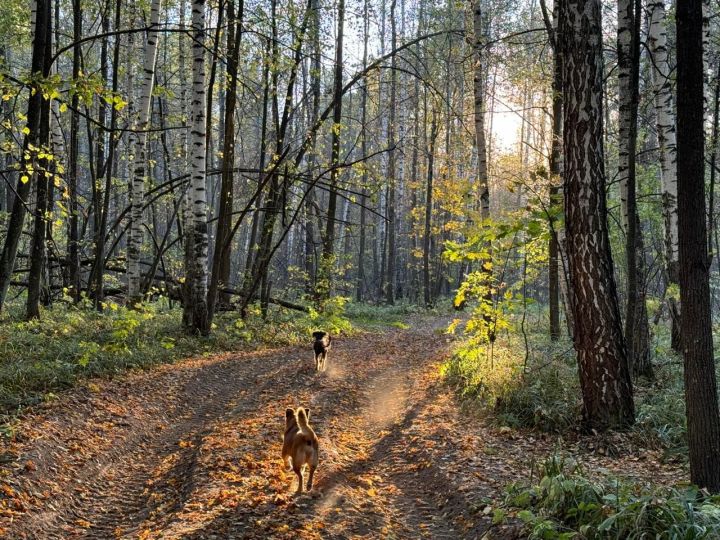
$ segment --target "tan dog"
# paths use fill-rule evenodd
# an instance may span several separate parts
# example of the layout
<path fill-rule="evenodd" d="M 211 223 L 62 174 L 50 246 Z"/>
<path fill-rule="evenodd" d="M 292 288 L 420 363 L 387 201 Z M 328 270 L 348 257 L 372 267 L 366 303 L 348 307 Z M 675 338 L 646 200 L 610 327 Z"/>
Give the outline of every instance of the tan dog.
<path fill-rule="evenodd" d="M 303 468 L 306 464 L 309 469 L 309 475 L 307 489 L 312 490 L 314 473 L 318 464 L 318 438 L 308 422 L 309 418 L 309 408 L 298 407 L 296 411 L 291 408 L 286 409 L 286 426 L 282 451 L 282 458 L 288 471 L 292 468 L 298 478 L 298 494 L 303 492 L 304 479 L 303 474 Z"/>

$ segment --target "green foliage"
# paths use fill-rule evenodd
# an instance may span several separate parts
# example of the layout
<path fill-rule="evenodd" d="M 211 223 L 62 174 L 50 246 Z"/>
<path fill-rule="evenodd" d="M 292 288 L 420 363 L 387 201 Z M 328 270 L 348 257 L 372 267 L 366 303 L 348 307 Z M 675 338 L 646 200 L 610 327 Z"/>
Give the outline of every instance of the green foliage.
<path fill-rule="evenodd" d="M 513 484 L 508 487 L 504 507 L 496 512 L 498 522 L 513 516 L 522 520 L 527 538 L 544 540 L 569 539 L 687 539 L 717 538 L 720 533 L 720 497 L 706 497 L 694 487 L 679 489 L 670 488 L 652 489 L 611 477 L 595 480 L 587 478 L 574 462 L 558 456 L 552 456 L 540 466 L 538 483 Z"/>
<path fill-rule="evenodd" d="M 517 329 L 518 318 L 535 301 L 526 294 L 526 285 L 537 280 L 547 265 L 547 248 L 549 236 L 548 211 L 541 201 L 536 200 L 520 210 L 495 220 L 486 219 L 468 233 L 466 243 L 447 242 L 444 257 L 451 262 L 465 262 L 474 267 L 458 289 L 455 300 L 455 306 L 471 305 L 471 317 L 462 323 L 469 346 L 484 349 L 492 337 L 505 330 Z M 451 328 L 453 332 L 460 324 L 458 320 Z"/>
<path fill-rule="evenodd" d="M 656 367 L 655 372 L 656 379 L 651 386 L 638 388 L 638 393 L 636 397 L 636 424 L 633 430 L 644 446 L 665 448 L 667 457 L 680 457 L 684 458 L 687 454 L 687 442 L 686 438 L 687 426 L 685 411 L 683 377 L 680 359 L 674 362 L 668 362 L 661 366 Z"/>
<path fill-rule="evenodd" d="M 205 338 L 186 336 L 182 328 L 180 308 L 169 308 L 165 302 L 144 304 L 138 309 L 129 309 L 109 302 L 102 313 L 95 312 L 84 302 L 75 307 L 61 304 L 44 311 L 41 320 L 15 322 L 11 320 L 0 322 L 0 411 L 7 413 L 25 405 L 36 403 L 53 392 L 71 386 L 80 379 L 95 376 L 110 376 L 131 368 L 142 368 L 194 355 L 244 348 L 308 343 L 310 333 L 320 327 L 334 333 L 351 333 L 356 330 L 344 314 L 345 299 L 335 298 L 328 301 L 322 313 L 312 312 L 308 314 L 283 309 L 269 310 L 267 321 L 262 319 L 259 306 L 251 306 L 248 318 L 242 321 L 237 313 L 221 313 L 216 316 L 212 336 Z"/>
<path fill-rule="evenodd" d="M 471 340 L 460 343 L 453 356 L 443 367 L 443 373 L 458 390 L 462 396 L 493 410 L 495 420 L 500 424 L 518 428 L 536 428 L 545 431 L 563 431 L 577 424 L 579 408 L 579 384 L 573 355 L 567 355 L 568 343 L 553 344 L 546 338 L 538 334 L 531 334 L 531 348 L 526 359 L 522 337 L 515 334 L 507 336 L 500 336 L 492 348 L 479 348 Z"/>
<path fill-rule="evenodd" d="M 397 303 L 391 306 L 386 305 L 380 306 L 375 306 L 363 303 L 348 303 L 346 312 L 349 318 L 356 324 L 361 327 L 369 329 L 386 327 L 389 326 L 400 327 L 409 316 L 415 316 L 429 314 L 437 314 L 437 311 L 427 310 L 414 304 L 406 303 Z"/>
<path fill-rule="evenodd" d="M 549 432 L 562 432 L 577 426 L 580 420 L 581 398 L 575 357 L 571 343 L 567 340 L 553 343 L 542 332 L 528 333 L 529 352 L 526 359 L 524 338 L 516 333 L 500 335 L 492 347 L 478 347 L 471 339 L 459 343 L 453 355 L 443 367 L 443 374 L 462 396 L 479 408 L 492 411 L 493 420 L 499 424 L 517 428 L 529 428 Z M 629 434 L 641 448 L 664 448 L 666 459 L 685 459 L 687 454 L 686 424 L 682 366 L 681 360 L 658 345 L 654 381 L 639 381 L 635 386 L 636 422 Z M 541 315 L 544 322 L 546 314 L 542 309 Z M 529 326 L 538 327 L 533 322 Z"/>
<path fill-rule="evenodd" d="M 144 368 L 163 362 L 170 362 L 193 355 L 269 346 L 308 345 L 311 332 L 321 329 L 331 333 L 348 335 L 357 332 L 360 327 L 372 328 L 404 325 L 404 320 L 418 309 L 407 304 L 382 308 L 350 303 L 344 297 L 332 297 L 323 303 L 322 310 L 312 310 L 308 313 L 278 308 L 270 309 L 264 320 L 259 305 L 251 305 L 244 320 L 235 312 L 218 313 L 214 319 L 212 334 L 206 338 L 186 335 L 181 326 L 181 308 L 170 308 L 165 301 L 143 304 L 137 309 L 129 309 L 111 302 L 105 303 L 103 313 L 95 312 L 86 298 L 77 306 L 61 303 L 44 311 L 41 320 L 17 321 L 10 317 L 0 322 L 0 413 L 7 415 L 21 407 L 49 398 L 57 391 L 71 386 L 84 378 L 96 376 L 111 376 L 132 368 Z M 20 315 L 20 307 L 10 304 L 7 311 Z"/>

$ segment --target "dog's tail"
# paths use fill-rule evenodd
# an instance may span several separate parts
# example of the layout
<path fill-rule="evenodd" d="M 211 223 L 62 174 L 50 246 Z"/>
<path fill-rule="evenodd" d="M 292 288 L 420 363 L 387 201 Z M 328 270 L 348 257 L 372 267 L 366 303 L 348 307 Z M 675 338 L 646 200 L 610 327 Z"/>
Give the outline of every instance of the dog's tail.
<path fill-rule="evenodd" d="M 308 411 L 302 407 L 299 407 L 296 412 L 298 424 L 302 430 L 309 430 L 308 417 Z"/>

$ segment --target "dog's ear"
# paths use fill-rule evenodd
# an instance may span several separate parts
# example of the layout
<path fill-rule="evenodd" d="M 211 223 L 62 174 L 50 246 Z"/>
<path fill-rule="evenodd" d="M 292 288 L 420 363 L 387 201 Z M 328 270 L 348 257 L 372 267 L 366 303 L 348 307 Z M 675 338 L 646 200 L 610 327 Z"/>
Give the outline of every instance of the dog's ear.
<path fill-rule="evenodd" d="M 285 412 L 286 421 L 292 419 L 295 413 L 293 409 L 291 408 L 286 408 L 286 414 Z"/>
<path fill-rule="evenodd" d="M 322 338 L 324 333 L 325 332 L 320 331 L 316 331 L 312 333 L 312 335 L 316 340 Z"/>
<path fill-rule="evenodd" d="M 304 407 L 305 414 L 308 420 L 309 420 L 310 414 L 310 409 L 306 407 Z"/>

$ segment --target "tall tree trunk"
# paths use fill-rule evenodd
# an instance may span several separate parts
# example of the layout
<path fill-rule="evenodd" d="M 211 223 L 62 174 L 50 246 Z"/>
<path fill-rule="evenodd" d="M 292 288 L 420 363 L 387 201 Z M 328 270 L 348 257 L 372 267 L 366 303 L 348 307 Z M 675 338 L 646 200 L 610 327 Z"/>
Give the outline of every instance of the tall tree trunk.
<path fill-rule="evenodd" d="M 365 284 L 366 279 L 365 274 L 366 216 L 368 173 L 367 164 L 364 164 L 362 171 L 362 186 L 361 197 L 358 258 L 357 274 L 356 299 L 359 303 L 364 300 Z M 368 86 L 368 78 L 366 75 L 363 80 L 362 96 L 361 101 L 361 152 L 363 157 L 367 156 L 367 102 L 369 89 Z M 364 0 L 363 33 L 363 69 L 367 68 L 368 54 L 369 28 L 369 0 Z"/>
<path fill-rule="evenodd" d="M 435 144 L 438 133 L 437 115 L 433 110 L 431 129 L 428 141 L 427 156 L 426 191 L 424 228 L 423 243 L 423 286 L 425 307 L 432 307 L 433 299 L 431 289 L 431 272 L 430 268 L 431 248 L 431 225 L 432 221 L 433 187 L 434 164 Z"/>
<path fill-rule="evenodd" d="M 68 204 L 68 239 L 67 244 L 69 289 L 70 295 L 76 303 L 80 300 L 80 273 L 78 215 L 78 195 L 79 173 L 78 164 L 80 125 L 79 104 L 79 97 L 77 92 L 72 94 L 71 103 L 69 163 L 69 168 L 67 177 L 69 197 Z M 80 5 L 80 0 L 73 0 L 73 41 L 77 43 L 82 38 L 82 11 Z M 77 81 L 80 75 L 81 65 L 81 47 L 77 44 L 73 49 L 72 74 L 73 80 Z"/>
<path fill-rule="evenodd" d="M 560 258 L 558 220 L 556 216 L 562 209 L 562 198 L 560 190 L 562 183 L 561 173 L 562 161 L 562 116 L 563 100 L 561 52 L 559 48 L 557 29 L 559 22 L 559 8 L 560 2 L 555 2 L 553 8 L 553 17 L 551 22 L 544 0 L 541 0 L 541 6 L 549 39 L 553 49 L 552 112 L 552 132 L 551 149 L 549 161 L 549 182 L 550 214 L 548 218 L 550 233 L 548 249 L 549 256 L 548 277 L 549 313 L 550 337 L 553 342 L 560 339 Z"/>
<path fill-rule="evenodd" d="M 574 322 L 573 340 L 578 357 L 584 420 L 587 427 L 598 430 L 629 425 L 634 421 L 632 389 L 614 279 L 607 224 L 603 141 L 602 90 L 602 44 L 600 0 L 564 0 L 561 6 L 559 33 L 563 66 L 564 112 L 564 163 L 567 248 L 572 292 L 571 305 Z"/>
<path fill-rule="evenodd" d="M 618 179 L 620 186 L 622 220 L 626 235 L 627 289 L 627 305 L 625 321 L 625 334 L 628 362 L 632 371 L 646 375 L 651 374 L 648 325 L 644 291 L 644 273 L 640 271 L 644 266 L 641 261 L 645 254 L 637 248 L 643 245 L 637 210 L 636 179 L 637 122 L 639 98 L 640 26 L 640 0 L 618 0 L 618 29 L 617 34 L 619 117 L 619 140 Z"/>
<path fill-rule="evenodd" d="M 95 259 L 92 274 L 90 278 L 91 284 L 90 286 L 94 303 L 96 309 L 101 310 L 104 298 L 103 281 L 104 272 L 105 242 L 110 206 L 110 198 L 112 187 L 113 170 L 115 166 L 115 155 L 119 136 L 115 132 L 117 125 L 118 110 L 115 106 L 111 108 L 110 130 L 111 136 L 107 163 L 105 169 L 105 186 L 103 192 L 103 202 L 101 212 L 100 224 L 95 237 Z M 119 79 L 118 73 L 121 44 L 121 37 L 116 35 L 114 47 L 112 69 L 112 89 L 114 94 L 118 91 Z M 120 29 L 122 0 L 116 0 L 115 7 L 115 19 L 114 28 L 116 32 Z"/>
<path fill-rule="evenodd" d="M 221 286 L 227 287 L 230 275 L 231 242 L 229 238 L 231 229 L 234 190 L 233 171 L 235 159 L 235 114 L 237 91 L 239 48 L 241 37 L 244 3 L 240 0 L 239 14 L 236 22 L 235 17 L 234 0 L 228 0 L 227 9 L 228 32 L 227 37 L 227 49 L 228 53 L 227 66 L 228 84 L 226 98 L 223 145 L 222 171 L 219 215 L 213 255 L 213 262 L 208 299 L 208 309 L 210 320 L 213 317 L 218 296 L 218 291 Z M 220 298 L 225 302 L 230 301 L 226 295 Z"/>
<path fill-rule="evenodd" d="M 37 157 L 37 163 L 39 170 L 35 177 L 35 190 L 36 200 L 33 233 L 31 247 L 26 310 L 27 319 L 40 318 L 40 303 L 43 274 L 46 262 L 46 215 L 48 211 L 48 198 L 50 163 L 47 158 Z M 51 0 L 37 3 L 37 14 L 36 31 L 44 32 L 43 74 L 47 77 L 50 73 L 52 50 L 52 15 Z M 47 98 L 41 101 L 40 122 L 38 136 L 38 144 L 39 152 L 49 152 L 50 132 L 50 102 Z M 43 27 L 39 26 L 41 16 L 45 23 Z M 40 13 L 41 8 L 45 13 Z"/>
<path fill-rule="evenodd" d="M 144 240 L 143 215 L 144 198 L 148 164 L 146 154 L 147 150 L 148 130 L 150 126 L 152 94 L 155 77 L 155 70 L 159 36 L 158 32 L 161 0 L 152 0 L 150 8 L 150 28 L 144 54 L 144 79 L 137 114 L 136 128 L 140 131 L 136 133 L 135 146 L 135 154 L 133 176 L 130 186 L 131 210 L 131 220 L 128 238 L 127 255 L 127 277 L 128 283 L 127 304 L 132 306 L 142 301 L 141 259 Z"/>
<path fill-rule="evenodd" d="M 393 54 L 391 60 L 389 113 L 387 138 L 388 142 L 388 157 L 387 180 L 388 191 L 387 206 L 387 250 L 387 258 L 385 286 L 385 299 L 388 304 L 394 304 L 396 245 L 396 219 L 395 215 L 396 193 L 396 144 L 395 135 L 397 108 L 397 61 L 396 54 Z M 390 1 L 391 51 L 395 50 L 397 46 L 396 17 L 395 18 L 396 0 Z"/>
<path fill-rule="evenodd" d="M 481 0 L 474 0 L 473 11 L 473 51 L 474 67 L 473 78 L 475 141 L 477 154 L 477 168 L 476 187 L 479 200 L 481 227 L 485 228 L 490 217 L 490 204 L 488 179 L 487 152 L 485 130 L 485 104 L 484 45 L 485 37 L 481 5 Z M 488 335 L 490 340 L 494 341 L 494 318 L 487 312 L 484 319 L 489 328 Z M 492 264 L 483 264 L 481 268 L 489 286 L 492 270 Z M 490 286 L 482 302 L 490 307 L 493 301 Z M 490 245 L 485 246 L 489 251 Z"/>
<path fill-rule="evenodd" d="M 678 197 L 679 263 L 680 294 L 682 307 L 681 324 L 690 469 L 691 482 L 714 493 L 720 491 L 720 423 L 713 346 L 709 280 L 709 261 L 707 243 L 704 173 L 704 100 L 702 29 L 702 0 L 678 0 L 676 17 L 677 31 L 677 128 L 682 135 L 677 144 Z"/>
<path fill-rule="evenodd" d="M 190 307 L 192 314 L 188 331 L 194 334 L 209 335 L 210 325 L 207 301 L 208 275 L 208 230 L 206 180 L 206 162 L 207 140 L 206 136 L 205 41 L 205 0 L 193 0 L 192 6 L 193 60 L 193 95 L 191 105 L 192 120 L 191 135 L 191 156 L 190 191 L 192 207 L 192 257 L 191 266 L 185 270 L 190 280 Z"/>
<path fill-rule="evenodd" d="M 19 243 L 25 220 L 27 202 L 31 186 L 37 178 L 38 171 L 36 151 L 30 149 L 39 147 L 40 141 L 41 111 L 43 99 L 43 94 L 40 84 L 50 74 L 45 68 L 50 66 L 45 62 L 46 43 L 49 38 L 47 30 L 50 16 L 50 0 L 39 0 L 32 5 L 33 11 L 34 25 L 31 67 L 31 73 L 33 81 L 28 99 L 27 128 L 23 143 L 23 159 L 13 202 L 12 210 L 7 228 L 7 232 L 0 260 L 0 310 L 3 305 L 10 285 Z"/>
<path fill-rule="evenodd" d="M 311 24 L 312 56 L 310 66 L 310 89 L 312 96 L 312 106 L 310 112 L 308 125 L 312 126 L 317 122 L 320 107 L 322 67 L 321 58 L 321 46 L 320 35 L 321 31 L 320 16 L 320 0 L 313 0 L 311 8 Z M 316 282 L 316 263 L 314 213 L 317 203 L 313 184 L 308 184 L 306 188 L 305 217 L 304 266 L 306 277 L 306 292 L 314 293 Z M 312 150 L 308 156 L 308 169 L 311 175 L 315 174 L 315 169 L 317 157 L 317 135 L 313 133 L 311 145 Z"/>
<path fill-rule="evenodd" d="M 319 297 L 327 298 L 331 295 L 334 267 L 334 251 L 337 196 L 337 185 L 339 172 L 340 140 L 342 113 L 343 46 L 345 7 L 345 0 L 338 0 L 336 49 L 333 88 L 333 121 L 331 141 L 331 150 L 329 190 L 326 229 L 323 241 L 323 254 L 321 264 L 322 277 L 319 284 Z"/>
<path fill-rule="evenodd" d="M 263 69 L 263 92 L 262 113 L 258 169 L 258 190 L 260 193 L 255 203 L 255 209 L 253 213 L 249 235 L 247 253 L 245 263 L 245 268 L 244 281 L 250 280 L 255 257 L 259 248 L 257 238 L 262 206 L 263 206 L 262 187 L 265 176 L 265 163 L 267 148 L 267 132 L 270 85 L 270 80 L 269 73 L 271 61 L 268 60 L 270 45 L 270 40 L 268 40 L 267 48 L 268 50 L 265 57 Z"/>
<path fill-rule="evenodd" d="M 677 151 L 675 117 L 672 90 L 671 70 L 668 59 L 666 21 L 665 9 L 663 0 L 650 0 L 648 6 L 650 13 L 650 21 L 648 41 L 652 59 L 651 71 L 654 88 L 656 119 L 656 126 L 660 151 L 660 160 L 662 201 L 665 230 L 665 258 L 668 286 L 678 285 L 678 258 Z M 673 292 L 667 295 L 671 317 L 672 331 L 672 346 L 675 351 L 680 351 L 679 311 Z"/>

